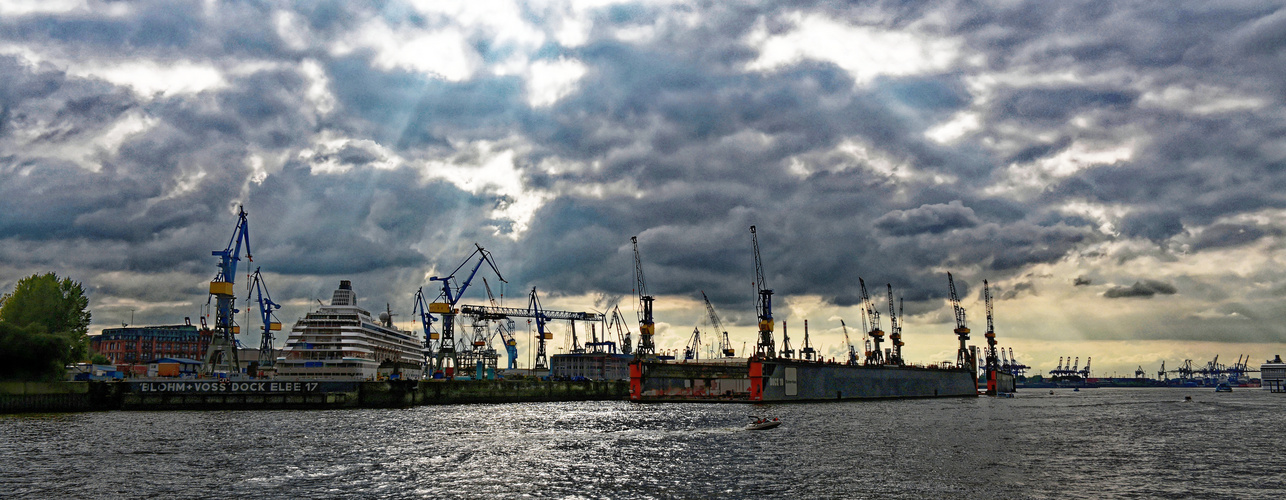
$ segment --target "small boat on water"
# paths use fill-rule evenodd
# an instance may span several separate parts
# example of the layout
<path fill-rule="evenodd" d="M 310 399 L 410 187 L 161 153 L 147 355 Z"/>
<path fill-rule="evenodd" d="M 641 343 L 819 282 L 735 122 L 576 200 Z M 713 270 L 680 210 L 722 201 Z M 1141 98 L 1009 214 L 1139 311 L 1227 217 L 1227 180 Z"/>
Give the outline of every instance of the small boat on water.
<path fill-rule="evenodd" d="M 780 420 L 776 418 L 770 418 L 750 417 L 756 420 L 745 426 L 745 430 L 763 430 L 775 428 L 781 424 Z"/>
<path fill-rule="evenodd" d="M 1232 389 L 1230 385 L 1226 383 L 1220 383 L 1215 387 L 1215 392 L 1232 392 Z"/>

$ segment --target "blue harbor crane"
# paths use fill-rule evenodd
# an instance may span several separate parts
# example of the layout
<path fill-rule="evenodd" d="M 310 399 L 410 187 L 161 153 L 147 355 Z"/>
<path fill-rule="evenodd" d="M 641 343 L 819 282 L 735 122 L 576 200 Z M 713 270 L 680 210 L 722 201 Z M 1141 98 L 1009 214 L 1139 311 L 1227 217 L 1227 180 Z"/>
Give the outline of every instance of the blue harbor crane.
<path fill-rule="evenodd" d="M 247 303 L 251 299 L 249 295 L 253 295 L 259 306 L 263 329 L 260 345 L 258 364 L 260 369 L 275 366 L 275 357 L 273 352 L 274 344 L 274 332 L 282 330 L 282 324 L 275 316 L 274 311 L 282 307 L 278 304 L 273 302 L 265 284 L 259 267 L 253 272 Z"/>
<path fill-rule="evenodd" d="M 516 341 L 515 337 L 512 332 L 515 328 L 514 320 L 506 318 L 505 321 L 498 323 L 496 331 L 501 338 L 504 345 L 508 359 L 508 369 L 516 369 L 518 353 Z M 484 276 L 483 280 L 485 289 L 490 302 L 493 307 L 500 307 L 493 294 L 486 278 Z"/>
<path fill-rule="evenodd" d="M 775 358 L 775 349 L 773 336 L 774 322 L 772 314 L 771 298 L 773 291 L 767 288 L 764 270 L 757 237 L 756 227 L 752 225 L 749 230 L 752 235 L 752 241 L 756 275 L 755 284 L 759 299 L 756 305 L 756 310 L 759 322 L 759 338 L 756 347 L 756 356 L 763 358 Z"/>
<path fill-rule="evenodd" d="M 220 257 L 219 270 L 210 284 L 210 293 L 216 302 L 216 313 L 213 337 L 205 355 L 201 370 L 203 374 L 210 375 L 222 371 L 229 374 L 239 371 L 239 364 L 235 335 L 239 333 L 239 328 L 233 324 L 235 314 L 240 311 L 234 308 L 235 299 L 234 283 L 242 246 L 244 243 L 246 259 L 252 262 L 247 215 L 243 207 L 238 206 L 238 220 L 228 245 L 224 250 L 211 252 L 213 256 Z"/>
<path fill-rule="evenodd" d="M 631 238 L 633 246 L 635 261 L 636 293 L 639 303 L 639 308 L 637 313 L 640 325 L 640 338 L 635 354 L 636 358 L 651 358 L 656 356 L 654 339 L 655 327 L 653 315 L 653 305 L 654 297 L 647 294 L 643 270 L 636 235 Z"/>
<path fill-rule="evenodd" d="M 429 303 L 429 313 L 442 315 L 441 338 L 435 360 L 435 370 L 442 371 L 447 378 L 452 378 L 455 370 L 457 353 L 454 332 L 455 317 L 458 312 L 455 306 L 468 288 L 483 263 L 487 263 L 501 281 L 505 282 L 489 253 L 475 242 L 476 250 L 469 255 L 453 272 L 445 277 L 431 277 L 430 281 L 442 281 L 442 291 L 438 298 L 446 301 Z M 467 278 L 456 286 L 456 274 L 467 265 L 477 255 L 477 260 Z"/>
<path fill-rule="evenodd" d="M 959 347 L 957 357 L 957 365 L 961 367 L 973 366 L 973 360 L 969 353 L 967 346 L 970 331 L 966 323 L 966 314 L 965 310 L 961 305 L 956 290 L 952 274 L 948 272 L 949 294 L 949 298 L 953 309 L 956 325 L 954 332 L 958 337 L 959 343 Z"/>
<path fill-rule="evenodd" d="M 869 325 L 870 329 L 868 334 L 873 342 L 873 349 L 867 352 L 865 363 L 867 365 L 882 365 L 886 363 L 881 347 L 881 343 L 885 333 L 880 326 L 880 314 L 872 302 L 869 295 L 863 279 L 859 277 L 860 293 L 861 299 L 869 319 Z"/>
<path fill-rule="evenodd" d="M 553 338 L 552 333 L 546 330 L 546 324 L 549 319 L 542 311 L 539 301 L 536 287 L 533 287 L 530 293 L 528 311 L 535 320 L 537 328 L 537 335 L 538 345 L 534 363 L 534 370 L 549 370 L 546 348 L 547 341 Z"/>
<path fill-rule="evenodd" d="M 414 298 L 413 315 L 417 316 L 423 329 L 425 337 L 423 346 L 424 358 L 423 364 L 424 368 L 424 375 L 427 379 L 432 373 L 432 361 L 431 356 L 434 351 L 433 347 L 435 342 L 439 341 L 440 333 L 433 331 L 432 323 L 438 320 L 429 313 L 429 307 L 422 287 L 417 290 Z"/>
<path fill-rule="evenodd" d="M 723 326 L 712 304 L 702 290 L 702 295 L 710 322 L 715 336 L 719 338 L 721 354 L 725 357 L 735 357 L 735 351 L 730 342 L 727 331 Z"/>

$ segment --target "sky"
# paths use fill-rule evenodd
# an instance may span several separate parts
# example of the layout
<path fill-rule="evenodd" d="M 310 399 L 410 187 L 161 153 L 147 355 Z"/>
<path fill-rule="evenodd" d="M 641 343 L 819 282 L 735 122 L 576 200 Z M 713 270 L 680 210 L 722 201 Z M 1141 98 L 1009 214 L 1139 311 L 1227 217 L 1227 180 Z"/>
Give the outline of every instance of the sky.
<path fill-rule="evenodd" d="M 209 298 L 208 286 L 243 205 L 248 215 L 253 262 L 241 261 L 236 286 L 244 300 L 245 274 L 259 268 L 287 326 L 329 298 L 341 279 L 351 280 L 365 308 L 394 310 L 399 327 L 420 332 L 410 313 L 417 288 L 435 296 L 443 277 L 467 259 L 477 243 L 491 252 L 502 275 L 480 271 L 507 305 L 523 307 L 533 286 L 547 309 L 604 311 L 617 304 L 635 319 L 634 235 L 650 293 L 656 296 L 657 345 L 680 349 L 696 326 L 707 330 L 701 292 L 709 296 L 739 353 L 754 347 L 756 286 L 750 226 L 756 225 L 767 287 L 774 290 L 774 315 L 799 348 L 808 319 L 810 341 L 827 356 L 843 357 L 843 319 L 855 341 L 862 327 L 860 277 L 887 321 L 889 284 L 903 303 L 905 358 L 922 364 L 956 358 L 946 273 L 952 272 L 977 344 L 985 327 L 983 281 L 990 283 L 997 340 L 1036 372 L 1049 371 L 1061 357 L 1092 358 L 1096 376 L 1175 368 L 1183 359 L 1258 362 L 1286 351 L 1286 79 L 1286 7 L 1266 1 L 700 2 L 569 0 L 378 1 L 374 2 L 0 0 L 0 291 L 34 273 L 54 272 L 85 284 L 95 333 L 114 326 L 196 322 Z M 460 303 L 485 303 L 480 278 Z M 565 346 L 567 327 L 557 324 L 551 354 Z M 259 319 L 242 315 L 243 331 L 256 331 Z M 521 339 L 522 365 L 529 363 L 528 341 Z"/>

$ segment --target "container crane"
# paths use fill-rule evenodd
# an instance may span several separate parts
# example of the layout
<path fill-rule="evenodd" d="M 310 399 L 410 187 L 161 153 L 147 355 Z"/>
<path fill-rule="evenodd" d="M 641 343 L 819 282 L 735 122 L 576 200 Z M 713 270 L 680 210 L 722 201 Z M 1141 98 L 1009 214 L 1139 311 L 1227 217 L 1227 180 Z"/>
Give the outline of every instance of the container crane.
<path fill-rule="evenodd" d="M 273 332 L 282 330 L 282 323 L 274 317 L 274 311 L 280 309 L 280 305 L 272 301 L 259 268 L 256 268 L 252 276 L 247 302 L 254 296 L 259 306 L 263 327 L 258 362 L 259 368 L 272 367 L 275 363 L 275 357 L 273 352 L 274 340 Z"/>
<path fill-rule="evenodd" d="M 715 336 L 719 339 L 721 352 L 724 357 L 735 357 L 735 350 L 730 342 L 727 331 L 724 328 L 712 304 L 702 290 L 702 295 L 710 322 Z"/>
<path fill-rule="evenodd" d="M 1165 369 L 1165 362 L 1166 361 L 1162 360 L 1159 370 L 1157 373 L 1157 380 L 1168 380 L 1167 372 Z"/>
<path fill-rule="evenodd" d="M 518 308 L 495 306 L 463 305 L 459 306 L 459 313 L 478 318 L 484 318 L 490 320 L 507 320 L 514 317 L 532 318 L 536 320 L 538 344 L 534 368 L 539 369 L 548 369 L 546 342 L 553 339 L 553 334 L 547 328 L 548 322 L 552 320 L 562 320 L 592 322 L 601 321 L 601 315 L 590 312 L 576 312 L 549 310 L 540 306 L 537 290 L 534 286 L 529 295 L 529 300 L 527 308 Z"/>
<path fill-rule="evenodd" d="M 957 359 L 957 364 L 961 367 L 972 366 L 973 362 L 966 345 L 969 338 L 970 331 L 966 323 L 966 311 L 961 305 L 957 294 L 952 275 L 948 271 L 949 293 L 949 297 L 954 313 L 956 323 L 956 327 L 954 333 L 958 336 L 959 344 Z"/>
<path fill-rule="evenodd" d="M 653 315 L 653 296 L 647 294 L 640 254 L 638 249 L 637 236 L 631 237 L 633 246 L 635 261 L 636 293 L 639 302 L 638 317 L 640 328 L 640 337 L 638 347 L 634 355 L 639 358 L 648 358 L 655 357 L 655 346 L 654 342 L 655 326 Z"/>
<path fill-rule="evenodd" d="M 901 339 L 902 326 L 897 313 L 894 308 L 894 298 L 891 285 L 886 283 L 888 293 L 888 297 L 890 321 L 890 339 L 892 347 L 892 354 L 889 363 L 901 366 L 905 364 L 902 354 L 902 348 L 904 344 Z"/>
<path fill-rule="evenodd" d="M 452 378 L 456 362 L 456 346 L 454 338 L 454 323 L 457 312 L 456 305 L 469 286 L 482 264 L 486 262 L 501 281 L 505 282 L 489 253 L 475 242 L 476 250 L 468 257 L 450 274 L 445 277 L 431 277 L 429 281 L 440 281 L 442 285 L 442 291 L 439 298 L 445 299 L 445 302 L 436 302 L 429 304 L 429 313 L 442 315 L 442 326 L 441 337 L 435 361 L 435 368 L 444 372 L 448 378 Z M 467 277 L 459 286 L 455 285 L 455 275 L 469 263 L 476 255 L 478 259 Z"/>
<path fill-rule="evenodd" d="M 1023 377 L 1025 374 L 1025 372 L 1029 367 L 1020 363 L 1015 356 L 1011 347 L 1009 350 L 1009 358 L 1011 361 L 1013 373 L 1016 377 Z"/>
<path fill-rule="evenodd" d="M 858 365 L 858 360 L 855 348 L 851 342 L 846 326 L 846 325 L 841 318 L 841 323 L 844 335 L 846 345 L 848 352 L 848 358 L 847 365 Z"/>
<path fill-rule="evenodd" d="M 1079 371 L 1080 376 L 1086 379 L 1090 378 L 1091 372 L 1090 366 L 1091 366 L 1092 357 L 1087 357 L 1087 362 L 1084 368 Z"/>
<path fill-rule="evenodd" d="M 245 255 L 248 261 L 253 262 L 250 245 L 247 214 L 240 205 L 238 211 L 238 220 L 228 245 L 224 250 L 211 252 L 213 256 L 220 257 L 219 270 L 209 287 L 210 293 L 216 302 L 216 316 L 213 337 L 204 357 L 201 372 L 207 375 L 214 374 L 218 368 L 224 368 L 229 375 L 239 370 L 239 361 L 235 335 L 239 333 L 239 327 L 233 324 L 235 314 L 239 312 L 235 307 L 234 282 L 242 245 L 245 245 Z"/>
<path fill-rule="evenodd" d="M 773 358 L 775 354 L 775 348 L 773 336 L 774 322 L 772 314 L 771 298 L 773 291 L 766 286 L 765 277 L 759 246 L 757 239 L 756 227 L 752 225 L 749 230 L 752 235 L 752 241 L 756 272 L 756 286 L 759 300 L 757 303 L 756 310 L 759 321 L 759 338 L 756 348 L 756 356 L 763 358 Z"/>
<path fill-rule="evenodd" d="M 873 304 L 868 293 L 862 278 L 859 279 L 861 299 L 869 319 L 869 325 L 871 329 L 867 333 L 873 342 L 873 349 L 867 353 L 867 357 L 865 361 L 865 365 L 882 365 L 886 363 L 883 352 L 881 348 L 881 344 L 885 332 L 880 328 L 880 314 Z"/>

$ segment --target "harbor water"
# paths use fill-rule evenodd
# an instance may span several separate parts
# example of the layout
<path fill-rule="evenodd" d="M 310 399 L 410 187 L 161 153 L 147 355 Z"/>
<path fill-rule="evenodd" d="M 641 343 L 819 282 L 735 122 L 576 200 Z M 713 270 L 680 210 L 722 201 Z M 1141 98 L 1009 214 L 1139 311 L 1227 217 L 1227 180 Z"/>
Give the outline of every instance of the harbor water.
<path fill-rule="evenodd" d="M 390 410 L 107 412 L 0 416 L 0 496 L 23 498 L 220 497 L 295 498 L 950 498 L 1280 498 L 1286 495 L 1286 475 L 1279 465 L 1286 443 L 1283 427 L 1286 397 L 1253 388 L 1218 394 L 1211 389 L 1150 389 L 1024 390 L 1014 398 L 963 398 L 765 405 L 733 404 L 638 404 L 626 402 L 533 403 L 429 406 Z M 783 419 L 781 427 L 763 431 L 742 430 L 753 414 Z"/>

